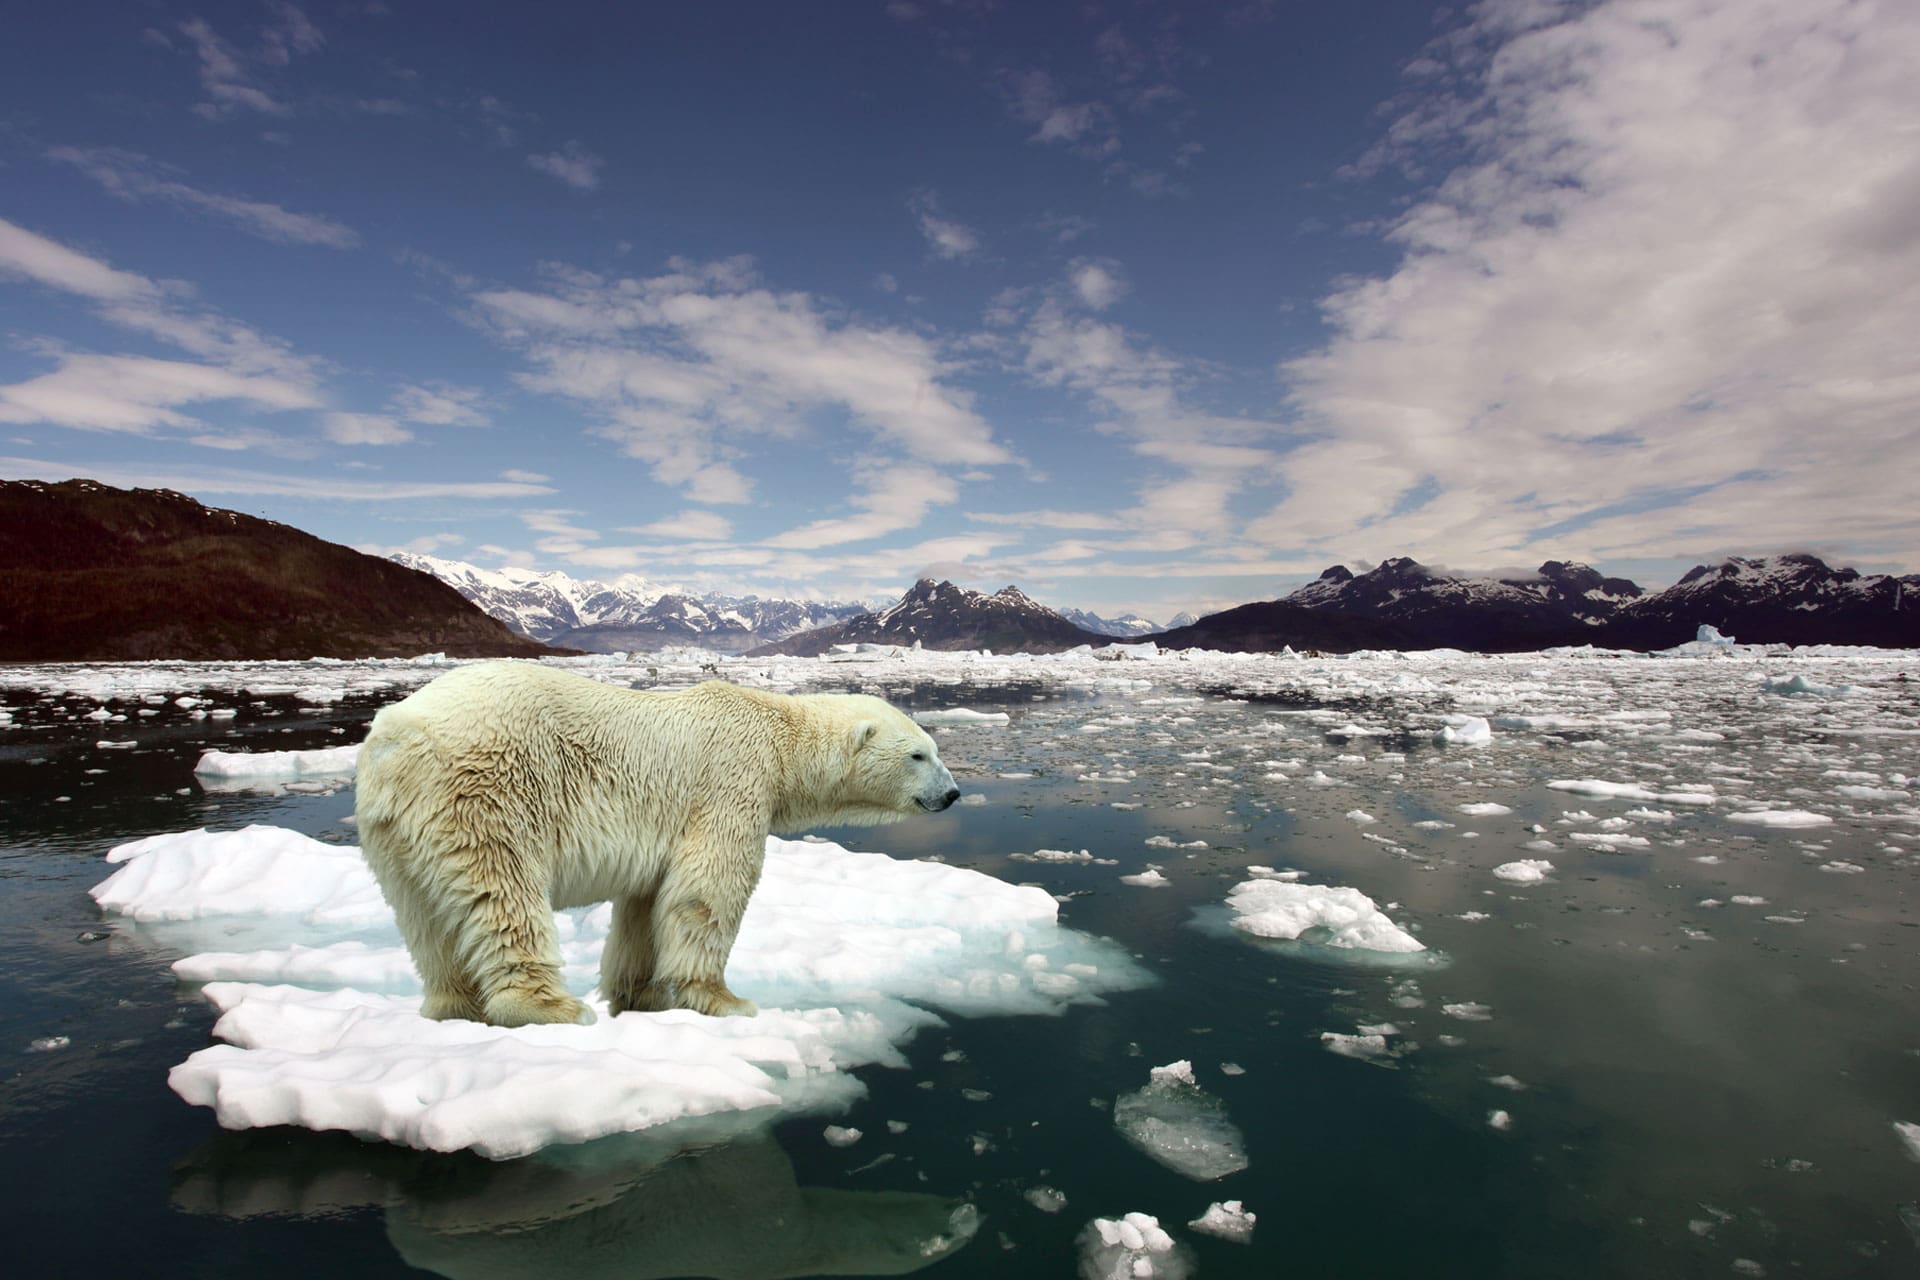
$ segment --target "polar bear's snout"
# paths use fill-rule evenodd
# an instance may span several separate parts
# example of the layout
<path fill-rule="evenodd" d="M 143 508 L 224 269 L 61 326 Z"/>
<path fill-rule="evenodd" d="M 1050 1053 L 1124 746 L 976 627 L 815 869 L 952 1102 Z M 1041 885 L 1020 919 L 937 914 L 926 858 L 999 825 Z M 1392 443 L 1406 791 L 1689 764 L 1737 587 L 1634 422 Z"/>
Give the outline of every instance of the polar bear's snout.
<path fill-rule="evenodd" d="M 949 770 L 935 758 L 928 761 L 931 765 L 930 776 L 916 798 L 916 802 L 925 812 L 940 812 L 949 808 L 962 796 Z"/>

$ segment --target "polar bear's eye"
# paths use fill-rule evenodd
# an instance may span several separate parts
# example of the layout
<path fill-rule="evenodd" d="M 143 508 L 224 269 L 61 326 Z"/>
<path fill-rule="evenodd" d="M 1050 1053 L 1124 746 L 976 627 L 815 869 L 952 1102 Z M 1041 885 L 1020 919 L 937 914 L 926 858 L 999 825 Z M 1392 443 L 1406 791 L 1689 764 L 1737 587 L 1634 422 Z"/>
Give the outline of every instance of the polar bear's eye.
<path fill-rule="evenodd" d="M 910 758 L 914 761 L 924 761 L 926 758 L 924 752 L 916 751 L 912 753 Z"/>

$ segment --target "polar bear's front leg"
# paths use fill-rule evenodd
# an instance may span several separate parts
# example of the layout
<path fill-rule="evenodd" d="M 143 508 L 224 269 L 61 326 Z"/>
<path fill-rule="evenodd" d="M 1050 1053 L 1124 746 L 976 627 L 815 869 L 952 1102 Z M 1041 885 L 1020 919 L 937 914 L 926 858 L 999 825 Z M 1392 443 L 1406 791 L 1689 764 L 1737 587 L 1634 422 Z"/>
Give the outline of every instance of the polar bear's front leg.
<path fill-rule="evenodd" d="M 684 1008 L 712 1016 L 751 1016 L 759 1011 L 756 1004 L 735 995 L 726 986 L 723 975 L 760 868 L 750 855 L 741 854 L 725 860 L 734 868 L 733 874 L 715 876 L 706 858 L 694 854 L 681 856 L 662 884 L 652 914 L 655 972 L 629 1007 L 650 1010 Z"/>

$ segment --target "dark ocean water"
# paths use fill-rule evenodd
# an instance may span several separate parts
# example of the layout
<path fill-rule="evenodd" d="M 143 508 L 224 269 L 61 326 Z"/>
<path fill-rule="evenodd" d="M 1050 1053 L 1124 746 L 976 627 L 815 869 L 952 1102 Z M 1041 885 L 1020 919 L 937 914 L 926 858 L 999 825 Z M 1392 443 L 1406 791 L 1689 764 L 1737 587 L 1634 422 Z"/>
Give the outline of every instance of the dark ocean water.
<path fill-rule="evenodd" d="M 1559 848 L 1550 885 L 1514 890 L 1486 874 L 1570 810 L 1625 811 L 1543 787 L 1592 757 L 1572 738 L 1474 769 L 1417 743 L 1343 745 L 1257 705 L 1208 696 L 1149 706 L 1139 695 L 893 689 L 897 701 L 1011 710 L 1013 730 L 953 730 L 940 741 L 963 786 L 985 802 L 893 828 L 823 833 L 854 847 L 944 860 L 1063 894 L 1062 922 L 1119 941 L 1154 975 L 1153 985 L 1053 1017 L 960 1017 L 910 1043 L 907 1070 L 862 1069 L 869 1094 L 844 1115 L 783 1117 L 748 1138 L 702 1145 L 697 1134 L 622 1137 L 507 1162 L 429 1154 L 297 1129 L 226 1133 L 167 1089 L 167 1068 L 210 1043 L 211 1011 L 166 970 L 175 955 L 87 899 L 112 845 L 151 833 L 267 822 L 350 844 L 352 794 L 208 795 L 190 772 L 202 749 L 290 750 L 356 742 L 373 706 L 349 702 L 318 712 L 269 698 L 222 725 L 164 714 L 107 729 L 14 702 L 20 726 L 0 739 L 0 1196 L 11 1225 L 7 1275 L 596 1277 L 902 1274 L 926 1263 L 911 1251 L 965 1202 L 980 1219 L 973 1240 L 925 1272 L 945 1276 L 1068 1276 L 1089 1219 L 1146 1211 L 1180 1237 L 1197 1276 L 1909 1276 L 1920 1273 L 1920 1172 L 1892 1125 L 1920 1119 L 1920 984 L 1914 862 L 1884 826 L 1734 830 L 1717 816 L 1679 812 L 1650 849 Z M 1362 888 L 1432 949 L 1411 968 L 1256 942 L 1228 930 L 1222 900 L 1256 863 Z M 1248 1168 L 1203 1184 L 1148 1159 L 1115 1131 L 1113 1102 L 1180 1058 L 1244 1134 Z M 1260 1218 L 1250 1246 L 1198 1235 L 1184 1225 L 1218 1200 L 1240 1200 Z M 1371 1062 L 1329 1052 L 1321 1036 L 1392 1022 L 1394 1054 Z M 1009 854 L 1084 847 L 1118 866 L 1034 864 Z M 1281 784 L 1243 767 L 1258 727 L 1260 755 L 1300 759 Z M 1341 761 L 1354 786 L 1314 789 L 1302 780 L 1320 761 Z M 1512 815 L 1465 818 L 1459 803 L 1492 797 Z M 1118 882 L 1152 863 L 1166 872 L 1164 889 Z M 844 1149 L 822 1139 L 829 1121 L 868 1135 Z M 1790 797 L 1797 778 L 1774 761 L 1765 785 Z M 1852 861 L 1867 874 L 1819 874 L 1812 861 Z M 1041 1186 L 1066 1196 L 1053 1214 L 1028 1199 Z M 1742 772 L 1736 731 L 1721 772 Z"/>

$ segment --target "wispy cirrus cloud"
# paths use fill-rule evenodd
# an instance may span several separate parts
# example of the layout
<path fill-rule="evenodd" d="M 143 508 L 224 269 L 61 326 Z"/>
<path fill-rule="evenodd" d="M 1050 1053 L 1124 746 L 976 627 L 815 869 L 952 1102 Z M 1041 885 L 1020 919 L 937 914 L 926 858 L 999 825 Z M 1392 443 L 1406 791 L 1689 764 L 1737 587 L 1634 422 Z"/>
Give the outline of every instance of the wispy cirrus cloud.
<path fill-rule="evenodd" d="M 529 166 L 579 191 L 592 191 L 599 187 L 605 160 L 576 140 L 571 140 L 559 148 L 550 152 L 529 154 L 526 159 Z"/>
<path fill-rule="evenodd" d="M 317 361 L 295 354 L 286 344 L 193 303 L 185 286 L 165 284 L 119 268 L 0 218 L 0 278 L 13 277 L 91 302 L 102 319 L 184 350 L 196 360 L 76 352 L 41 344 L 58 365 L 51 372 L 0 388 L 0 420 L 18 423 L 43 423 L 83 430 L 145 433 L 163 429 L 202 433 L 189 439 L 230 443 L 239 436 L 206 433 L 207 425 L 184 410 L 191 405 L 231 400 L 269 413 L 323 407 Z"/>
<path fill-rule="evenodd" d="M 312 473 L 283 474 L 219 467 L 129 464 L 95 461 L 81 464 L 22 457 L 0 457 L 0 473 L 16 478 L 57 481 L 81 476 L 121 487 L 164 487 L 199 496 L 254 495 L 377 503 L 437 499 L 530 499 L 553 493 L 548 486 L 509 481 L 456 482 L 436 481 L 359 481 Z"/>
<path fill-rule="evenodd" d="M 699 502 L 743 502 L 752 495 L 751 483 L 736 466 L 743 443 L 758 437 L 797 437 L 807 432 L 812 414 L 837 414 L 874 445 L 863 465 L 894 459 L 931 468 L 993 466 L 1014 460 L 953 380 L 960 366 L 918 333 L 831 315 L 806 293 L 772 291 L 760 283 L 748 258 L 701 264 L 675 260 L 656 277 L 612 279 L 568 268 L 551 268 L 544 290 L 489 289 L 469 297 L 477 319 L 504 344 L 523 353 L 532 367 L 518 377 L 522 387 L 586 404 L 597 418 L 589 430 L 617 442 L 628 455 L 648 464 L 654 478 Z M 867 510 L 868 527 L 901 527 L 902 509 L 882 517 L 877 506 Z"/>
<path fill-rule="evenodd" d="M 1283 463 L 1290 496 L 1250 531 L 1264 543 L 1374 559 L 1410 548 L 1458 564 L 1499 564 L 1548 555 L 1595 559 L 1684 554 L 1694 547 L 1785 547 L 1845 542 L 1911 561 L 1920 551 L 1920 520 L 1900 458 L 1920 457 L 1920 380 L 1906 335 L 1920 330 L 1920 159 L 1889 139 L 1920 137 L 1920 102 L 1910 70 L 1920 62 L 1920 10 L 1829 0 L 1760 4 L 1678 0 L 1652 12 L 1625 2 L 1579 5 L 1496 0 L 1422 56 L 1429 65 L 1374 161 L 1392 162 L 1406 152 L 1457 157 L 1453 167 L 1387 231 L 1403 256 L 1392 273 L 1339 287 L 1322 303 L 1332 341 L 1281 368 L 1302 426 L 1319 437 Z"/>
<path fill-rule="evenodd" d="M 980 251 L 982 243 L 980 235 L 972 228 L 948 216 L 943 210 L 937 193 L 922 188 L 909 198 L 908 207 L 934 256 L 949 261 L 971 257 Z"/>
<path fill-rule="evenodd" d="M 100 185 L 107 193 L 130 203 L 155 201 L 214 217 L 262 239 L 283 244 L 310 244 L 339 249 L 357 248 L 361 239 L 353 229 L 331 218 L 291 211 L 275 204 L 201 190 L 182 181 L 177 171 L 138 153 L 114 148 L 87 149 L 62 146 L 47 151 L 48 159 L 70 166 Z"/>
<path fill-rule="evenodd" d="M 203 99 L 192 110 L 209 121 L 223 119 L 245 110 L 278 117 L 291 114 L 291 107 L 267 86 L 267 75 L 290 64 L 296 55 L 313 53 L 325 45 L 324 36 L 302 9 L 286 0 L 275 0 L 264 7 L 270 19 L 255 30 L 252 46 L 244 48 L 221 35 L 210 23 L 197 15 L 179 24 L 177 31 L 193 47 Z M 155 30 L 156 42 L 171 48 L 171 39 Z"/>

